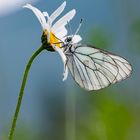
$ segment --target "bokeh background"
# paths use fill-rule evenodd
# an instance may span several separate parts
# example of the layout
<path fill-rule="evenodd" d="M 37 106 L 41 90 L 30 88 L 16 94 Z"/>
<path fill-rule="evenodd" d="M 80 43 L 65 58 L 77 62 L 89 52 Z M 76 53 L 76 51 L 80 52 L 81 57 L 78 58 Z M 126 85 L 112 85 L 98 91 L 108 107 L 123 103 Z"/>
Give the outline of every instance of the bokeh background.
<path fill-rule="evenodd" d="M 82 17 L 84 20 L 80 33 L 83 38 L 83 43 L 91 44 L 101 48 L 109 50 L 126 58 L 133 66 L 133 73 L 131 77 L 126 80 L 99 91 L 88 92 L 80 88 L 72 79 L 70 74 L 67 82 L 62 82 L 63 65 L 59 56 L 57 53 L 43 52 L 33 63 L 28 79 L 19 118 L 18 119 L 14 140 L 87 140 L 140 140 L 140 0 L 119 0 L 115 1 L 109 0 L 67 0 L 67 6 L 63 14 L 74 8 L 77 10 L 76 16 L 70 25 L 74 33 Z M 46 0 L 30 1 L 26 0 L 21 2 L 14 0 L 12 2 L 0 0 L 0 5 L 1 9 L 0 13 L 0 140 L 7 140 L 7 136 L 11 125 L 11 121 L 17 100 L 23 73 L 26 64 L 29 58 L 36 49 L 40 46 L 41 42 L 40 40 L 42 32 L 40 24 L 31 11 L 22 8 L 21 6 L 28 2 L 33 4 L 43 11 L 47 11 L 51 13 L 64 1 L 60 0 Z"/>

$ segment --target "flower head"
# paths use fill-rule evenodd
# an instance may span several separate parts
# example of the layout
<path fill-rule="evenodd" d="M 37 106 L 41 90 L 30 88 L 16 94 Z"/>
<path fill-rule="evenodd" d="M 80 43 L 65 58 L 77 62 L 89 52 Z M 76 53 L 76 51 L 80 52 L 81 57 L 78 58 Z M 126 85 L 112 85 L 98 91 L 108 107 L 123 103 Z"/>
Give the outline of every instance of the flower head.
<path fill-rule="evenodd" d="M 70 11 L 57 21 L 54 24 L 55 19 L 62 13 L 66 5 L 66 1 L 64 1 L 53 13 L 49 16 L 48 12 L 42 12 L 38 9 L 30 4 L 26 4 L 24 7 L 24 8 L 28 8 L 28 9 L 32 10 L 37 17 L 42 27 L 43 31 L 43 37 L 46 38 L 46 42 L 50 44 L 51 47 L 54 43 L 54 45 L 60 48 L 61 46 L 60 40 L 62 40 L 67 34 L 67 29 L 65 27 L 68 22 L 75 16 L 76 12 L 76 10 L 74 9 Z M 46 19 L 47 17 L 47 21 Z"/>
<path fill-rule="evenodd" d="M 54 51 L 54 50 L 58 52 L 64 64 L 64 67 L 63 80 L 67 80 L 66 79 L 68 75 L 68 68 L 66 64 L 67 59 L 65 54 L 63 48 L 61 48 L 62 44 L 62 41 L 65 45 L 65 40 L 68 36 L 67 35 L 68 32 L 65 26 L 72 20 L 76 13 L 76 11 L 77 10 L 73 9 L 66 14 L 57 21 L 54 24 L 54 22 L 58 16 L 62 13 L 65 8 L 66 4 L 66 1 L 65 1 L 50 15 L 49 16 L 48 12 L 41 12 L 40 10 L 33 6 L 29 4 L 27 4 L 23 7 L 26 8 L 27 8 L 33 11 L 33 12 L 37 17 L 41 25 L 43 30 L 42 41 L 43 45 L 45 45 L 46 49 L 50 51 Z M 80 40 L 81 42 L 81 37 L 78 35 L 72 35 L 72 42 L 74 43 L 78 43 Z M 47 21 L 46 19 L 47 17 Z"/>

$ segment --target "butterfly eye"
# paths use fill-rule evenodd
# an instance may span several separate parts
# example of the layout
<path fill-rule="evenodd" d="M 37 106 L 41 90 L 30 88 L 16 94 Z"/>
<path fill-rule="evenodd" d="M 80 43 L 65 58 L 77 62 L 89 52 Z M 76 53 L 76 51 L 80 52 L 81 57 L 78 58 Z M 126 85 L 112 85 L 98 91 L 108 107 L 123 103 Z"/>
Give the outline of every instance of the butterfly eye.
<path fill-rule="evenodd" d="M 65 43 L 66 42 L 68 43 L 72 41 L 72 37 L 68 37 L 65 39 Z"/>

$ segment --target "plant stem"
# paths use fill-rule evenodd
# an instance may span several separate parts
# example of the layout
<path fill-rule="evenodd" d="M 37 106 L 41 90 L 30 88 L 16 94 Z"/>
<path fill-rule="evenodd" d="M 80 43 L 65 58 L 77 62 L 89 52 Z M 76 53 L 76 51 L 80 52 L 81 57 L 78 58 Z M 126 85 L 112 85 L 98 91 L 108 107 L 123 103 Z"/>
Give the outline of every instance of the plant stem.
<path fill-rule="evenodd" d="M 13 117 L 12 124 L 8 138 L 8 140 L 12 140 L 13 138 L 16 125 L 17 120 L 19 113 L 22 101 L 23 96 L 26 83 L 30 68 L 31 68 L 32 63 L 37 56 L 45 49 L 43 46 L 43 44 L 31 57 L 28 62 L 25 69 L 22 82 L 18 98 L 18 102 L 17 103 L 15 112 Z"/>

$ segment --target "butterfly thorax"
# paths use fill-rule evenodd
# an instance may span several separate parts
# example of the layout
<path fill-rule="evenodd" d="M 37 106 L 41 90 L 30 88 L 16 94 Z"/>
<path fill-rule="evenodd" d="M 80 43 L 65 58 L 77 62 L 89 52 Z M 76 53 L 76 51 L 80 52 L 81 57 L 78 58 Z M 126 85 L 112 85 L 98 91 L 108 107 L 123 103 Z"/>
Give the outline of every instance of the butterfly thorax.
<path fill-rule="evenodd" d="M 72 55 L 74 53 L 74 49 L 75 45 L 73 44 L 65 44 L 64 47 L 64 53 L 67 55 Z"/>

